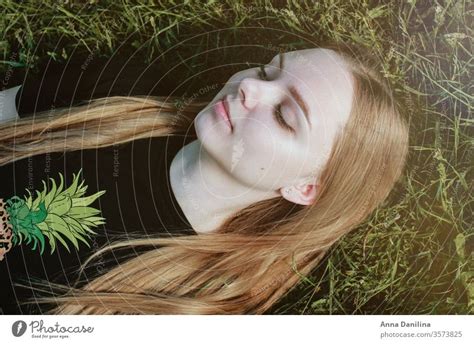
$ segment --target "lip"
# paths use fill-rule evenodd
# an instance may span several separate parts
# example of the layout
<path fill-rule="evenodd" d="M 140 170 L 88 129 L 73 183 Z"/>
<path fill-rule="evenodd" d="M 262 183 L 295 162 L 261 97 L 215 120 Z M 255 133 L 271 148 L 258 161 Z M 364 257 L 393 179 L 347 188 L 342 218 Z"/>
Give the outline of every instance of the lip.
<path fill-rule="evenodd" d="M 221 100 L 216 103 L 215 107 L 215 111 L 217 115 L 225 119 L 231 130 L 232 132 L 233 130 L 233 126 L 229 113 L 229 109 L 227 101 L 227 96 L 224 96 Z"/>
<path fill-rule="evenodd" d="M 223 102 L 223 104 L 225 108 L 227 117 L 228 117 L 229 121 L 232 125 L 231 119 L 230 121 L 230 114 L 228 102 L 227 97 L 229 96 L 225 95 L 227 96 L 224 96 L 222 100 Z"/>

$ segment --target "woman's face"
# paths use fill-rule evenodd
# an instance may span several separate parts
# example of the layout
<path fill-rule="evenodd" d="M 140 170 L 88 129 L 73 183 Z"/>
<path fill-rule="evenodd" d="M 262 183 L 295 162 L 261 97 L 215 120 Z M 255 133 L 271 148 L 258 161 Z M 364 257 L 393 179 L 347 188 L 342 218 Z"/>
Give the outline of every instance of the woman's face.
<path fill-rule="evenodd" d="M 243 70 L 233 75 L 206 108 L 199 113 L 195 120 L 195 125 L 197 136 L 208 155 L 237 180 L 250 187 L 265 190 L 276 190 L 283 187 L 304 184 L 315 180 L 328 158 L 337 130 L 347 122 L 351 108 L 353 92 L 352 76 L 348 68 L 340 56 L 331 50 L 317 48 L 288 52 L 277 55 L 264 68 L 266 79 L 258 67 Z M 231 126 L 223 115 L 223 104 L 230 118 Z"/>

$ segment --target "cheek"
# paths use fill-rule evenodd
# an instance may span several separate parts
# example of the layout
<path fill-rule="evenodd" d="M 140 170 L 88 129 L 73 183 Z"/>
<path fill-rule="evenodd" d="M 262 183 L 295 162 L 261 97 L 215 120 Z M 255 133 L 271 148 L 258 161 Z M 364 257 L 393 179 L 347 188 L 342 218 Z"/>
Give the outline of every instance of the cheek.
<path fill-rule="evenodd" d="M 215 122 L 209 110 L 195 118 L 195 125 L 198 138 L 207 152 L 238 181 L 250 187 L 264 190 L 273 189 L 291 182 L 297 174 L 301 172 L 301 147 L 297 147 L 295 139 L 276 127 L 271 118 L 250 119 L 250 116 L 244 119 L 239 119 L 239 130 L 232 135 L 227 134 L 220 125 Z"/>
<path fill-rule="evenodd" d="M 232 173 L 235 178 L 246 184 L 255 188 L 266 189 L 273 189 L 286 183 L 291 179 L 298 167 L 299 154 L 295 144 L 283 136 L 282 133 L 276 133 L 269 130 L 255 130 L 248 128 L 243 136 L 241 136 L 234 145 L 231 155 L 231 159 L 234 167 Z"/>

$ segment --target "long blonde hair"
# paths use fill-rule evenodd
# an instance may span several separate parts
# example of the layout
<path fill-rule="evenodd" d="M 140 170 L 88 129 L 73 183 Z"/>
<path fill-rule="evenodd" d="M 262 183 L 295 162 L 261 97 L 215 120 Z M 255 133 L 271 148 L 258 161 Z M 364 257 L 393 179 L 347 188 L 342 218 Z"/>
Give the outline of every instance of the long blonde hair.
<path fill-rule="evenodd" d="M 113 243 L 95 253 L 83 264 L 82 268 L 103 253 L 123 247 L 145 247 L 158 246 L 117 266 L 81 287 L 44 284 L 57 289 L 56 295 L 34 300 L 58 305 L 49 314 L 262 314 L 299 282 L 300 276 L 308 274 L 315 268 L 333 244 L 367 218 L 387 197 L 403 171 L 408 151 L 408 125 L 395 101 L 388 85 L 360 50 L 347 49 L 339 45 L 332 45 L 328 47 L 343 55 L 351 68 L 354 81 L 354 100 L 349 120 L 338 136 L 320 179 L 321 188 L 314 204 L 307 206 L 297 205 L 279 197 L 255 203 L 229 218 L 216 232 L 168 238 L 136 239 Z M 142 138 L 181 134 L 188 131 L 196 115 L 208 103 L 200 101 L 178 106 L 174 98 L 154 97 L 108 97 L 94 100 L 87 104 L 69 109 L 55 110 L 54 115 L 46 113 L 0 126 L 0 165 L 33 155 L 52 152 L 105 147 Z"/>

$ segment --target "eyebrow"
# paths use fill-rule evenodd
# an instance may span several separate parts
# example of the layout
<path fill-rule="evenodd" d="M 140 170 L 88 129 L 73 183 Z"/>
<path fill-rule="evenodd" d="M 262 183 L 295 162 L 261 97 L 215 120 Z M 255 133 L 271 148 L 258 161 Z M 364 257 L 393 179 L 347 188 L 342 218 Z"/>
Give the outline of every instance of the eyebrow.
<path fill-rule="evenodd" d="M 291 85 L 289 88 L 290 93 L 298 105 L 301 109 L 310 127 L 311 128 L 312 128 L 312 124 L 310 118 L 309 112 L 309 108 L 307 104 L 295 86 Z M 279 67 L 281 71 L 284 69 L 284 61 L 283 56 L 284 56 L 280 51 L 279 56 Z"/>

